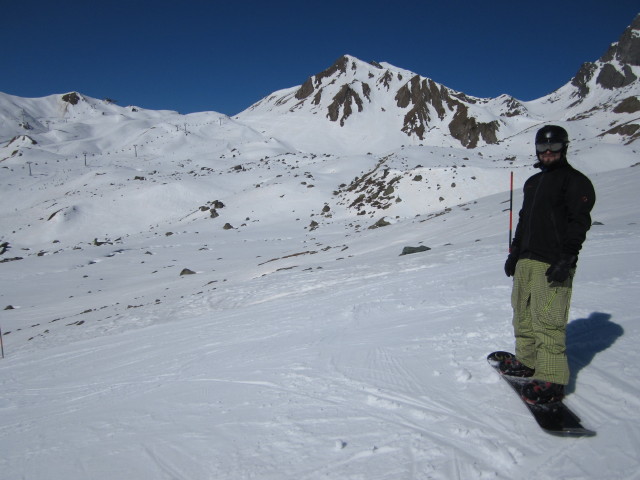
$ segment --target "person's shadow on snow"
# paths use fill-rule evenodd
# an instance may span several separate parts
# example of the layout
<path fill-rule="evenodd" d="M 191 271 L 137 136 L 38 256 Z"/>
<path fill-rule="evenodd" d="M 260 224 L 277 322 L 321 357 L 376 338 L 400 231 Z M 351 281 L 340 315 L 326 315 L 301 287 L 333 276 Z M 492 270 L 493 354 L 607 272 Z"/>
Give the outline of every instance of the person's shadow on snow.
<path fill-rule="evenodd" d="M 566 332 L 567 336 L 567 352 L 570 370 L 570 376 L 569 383 L 566 388 L 567 393 L 574 392 L 579 371 L 591 363 L 597 353 L 601 352 L 613 345 L 618 338 L 624 334 L 624 329 L 619 325 L 610 321 L 611 315 L 606 313 L 594 312 L 587 318 L 582 318 L 571 321 L 567 326 Z"/>

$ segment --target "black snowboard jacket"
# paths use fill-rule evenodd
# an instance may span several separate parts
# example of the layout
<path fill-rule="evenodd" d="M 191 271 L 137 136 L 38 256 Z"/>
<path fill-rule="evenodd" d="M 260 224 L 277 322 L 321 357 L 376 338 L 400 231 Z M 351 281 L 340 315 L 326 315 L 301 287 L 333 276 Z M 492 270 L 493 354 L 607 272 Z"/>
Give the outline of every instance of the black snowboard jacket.
<path fill-rule="evenodd" d="M 529 178 L 524 185 L 524 198 L 512 244 L 512 251 L 516 249 L 520 258 L 529 258 L 547 263 L 553 263 L 565 254 L 577 257 L 591 225 L 590 213 L 595 203 L 595 192 L 591 181 L 583 174 L 571 166 L 564 156 L 549 168 L 536 164 L 542 171 Z"/>

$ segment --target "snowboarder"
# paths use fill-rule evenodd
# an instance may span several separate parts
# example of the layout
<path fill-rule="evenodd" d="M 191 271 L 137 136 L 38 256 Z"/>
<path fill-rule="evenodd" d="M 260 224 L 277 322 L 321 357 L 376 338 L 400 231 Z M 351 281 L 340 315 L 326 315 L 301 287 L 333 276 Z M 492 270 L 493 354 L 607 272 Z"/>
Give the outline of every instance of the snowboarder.
<path fill-rule="evenodd" d="M 506 275 L 513 278 L 512 302 L 515 343 L 515 358 L 506 360 L 499 367 L 503 374 L 529 378 L 522 390 L 524 400 L 532 404 L 541 404 L 561 400 L 564 396 L 564 387 L 569 383 L 569 368 L 566 353 L 566 333 L 573 280 L 579 252 L 591 225 L 590 213 L 595 203 L 595 191 L 589 179 L 570 165 L 566 157 L 569 141 L 567 130 L 559 126 L 549 125 L 538 130 L 535 140 L 537 162 L 534 166 L 542 170 L 525 181 L 523 202 L 510 251 L 504 267 Z"/>

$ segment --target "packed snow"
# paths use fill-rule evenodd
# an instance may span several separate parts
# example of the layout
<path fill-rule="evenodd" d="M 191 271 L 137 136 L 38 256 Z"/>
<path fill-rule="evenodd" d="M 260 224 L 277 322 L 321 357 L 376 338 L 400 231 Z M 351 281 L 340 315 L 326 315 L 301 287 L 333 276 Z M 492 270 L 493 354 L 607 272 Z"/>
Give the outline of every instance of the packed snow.
<path fill-rule="evenodd" d="M 522 403 L 484 360 L 492 350 L 513 350 L 510 301 L 511 281 L 502 272 L 508 244 L 510 173 L 515 173 L 514 211 L 520 207 L 522 182 L 532 173 L 531 130 L 511 141 L 516 157 L 503 144 L 472 150 L 425 146 L 393 147 L 386 153 L 323 154 L 321 135 L 313 153 L 298 151 L 283 138 L 267 137 L 238 121 L 212 112 L 185 116 L 170 112 L 87 111 L 60 121 L 53 96 L 32 129 L 38 145 L 3 134 L 0 158 L 0 243 L 7 242 L 0 264 L 0 320 L 5 357 L 0 362 L 0 477 L 7 480 L 220 479 L 600 479 L 640 479 L 640 379 L 638 375 L 640 333 L 634 301 L 640 286 L 640 221 L 637 207 L 640 176 L 636 146 L 604 140 L 589 132 L 589 124 L 565 124 L 580 140 L 571 145 L 570 162 L 591 177 L 598 195 L 591 229 L 580 257 L 568 329 L 571 378 L 566 402 L 598 436 L 591 438 L 557 438 L 541 432 Z M 378 209 L 373 200 L 357 213 L 357 178 L 397 178 L 395 196 Z M 425 251 L 401 256 L 405 246 L 428 247 Z M 4 108 L 21 100 L 3 96 Z M 388 225 L 370 229 L 382 218 Z"/>

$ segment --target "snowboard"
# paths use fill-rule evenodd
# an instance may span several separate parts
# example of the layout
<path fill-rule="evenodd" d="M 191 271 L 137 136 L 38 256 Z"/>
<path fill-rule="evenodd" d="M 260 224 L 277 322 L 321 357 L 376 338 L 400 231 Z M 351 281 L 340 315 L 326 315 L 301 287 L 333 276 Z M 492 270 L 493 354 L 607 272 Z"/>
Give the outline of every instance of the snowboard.
<path fill-rule="evenodd" d="M 588 429 L 583 426 L 579 417 L 566 406 L 562 401 L 541 405 L 533 405 L 528 403 L 522 399 L 521 389 L 528 380 L 527 378 L 515 377 L 502 374 L 499 369 L 499 365 L 502 360 L 515 356 L 508 352 L 497 351 L 488 355 L 487 360 L 491 367 L 507 382 L 523 401 L 531 413 L 542 430 L 552 435 L 570 437 L 587 437 L 596 435 L 596 432 Z"/>

